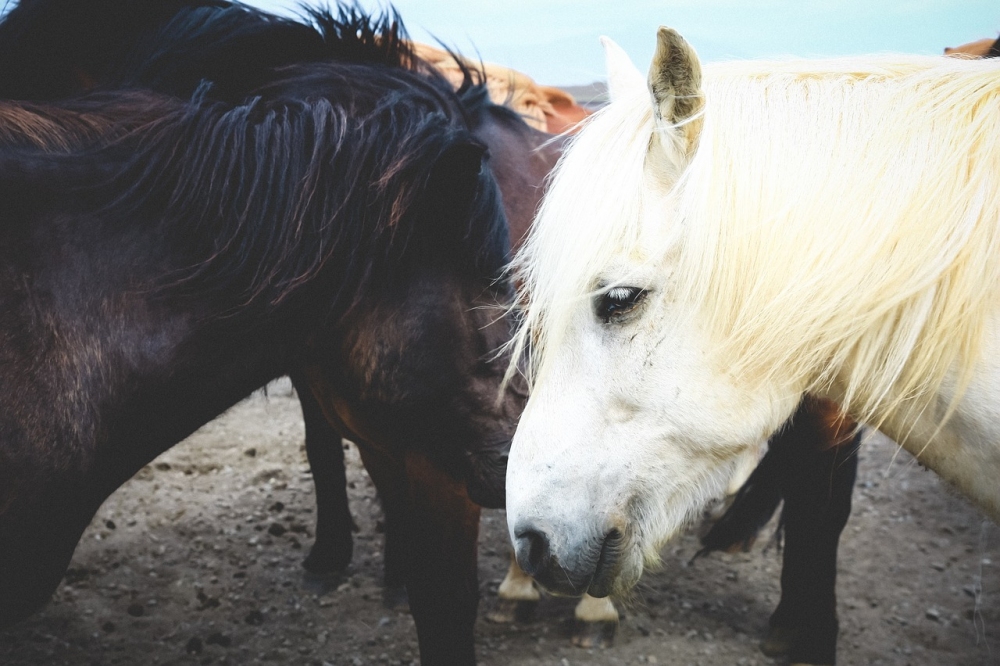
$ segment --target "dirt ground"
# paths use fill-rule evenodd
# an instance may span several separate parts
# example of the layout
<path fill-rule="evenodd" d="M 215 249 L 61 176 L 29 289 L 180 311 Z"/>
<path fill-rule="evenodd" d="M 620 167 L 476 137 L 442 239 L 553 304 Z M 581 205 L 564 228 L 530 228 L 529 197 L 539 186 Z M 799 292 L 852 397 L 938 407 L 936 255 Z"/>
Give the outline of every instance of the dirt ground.
<path fill-rule="evenodd" d="M 300 564 L 310 544 L 314 513 L 312 481 L 302 445 L 303 431 L 298 404 L 287 383 L 279 383 L 266 398 L 256 394 L 155 461 L 106 501 L 79 545 L 67 577 L 43 612 L 0 634 L 0 663 L 8 665 L 173 664 L 416 664 L 416 635 L 410 615 L 384 610 L 380 595 L 382 534 L 376 494 L 352 446 L 349 452 L 352 509 L 358 524 L 354 560 L 343 581 L 323 591 L 305 584 Z M 875 439 L 864 446 L 854 511 L 842 541 L 838 587 L 841 628 L 840 664 L 961 665 L 1000 663 L 1000 530 L 883 439 Z M 774 548 L 735 555 L 715 555 L 687 565 L 698 544 L 692 532 L 665 549 L 663 570 L 645 576 L 634 600 L 625 610 L 614 648 L 587 651 L 569 645 L 573 600 L 545 598 L 532 624 L 498 625 L 484 621 L 508 562 L 504 512 L 490 511 L 484 516 L 480 554 L 481 605 L 476 648 L 482 665 L 677 664 L 743 666 L 773 664 L 757 648 L 779 594 L 780 557 Z"/>

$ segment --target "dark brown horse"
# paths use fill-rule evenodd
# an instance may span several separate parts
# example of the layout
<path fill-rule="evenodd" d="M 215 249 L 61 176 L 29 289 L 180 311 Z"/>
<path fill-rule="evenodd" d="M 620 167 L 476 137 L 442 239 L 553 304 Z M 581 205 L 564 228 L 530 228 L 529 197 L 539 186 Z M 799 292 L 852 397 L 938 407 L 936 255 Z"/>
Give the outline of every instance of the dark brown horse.
<path fill-rule="evenodd" d="M 484 447 L 476 433 L 459 429 L 472 413 L 494 403 L 499 380 L 492 363 L 483 362 L 501 343 L 476 349 L 471 357 L 442 335 L 439 344 L 460 357 L 449 366 L 465 368 L 458 376 L 437 370 L 432 379 L 443 387 L 433 391 L 428 370 L 400 372 L 427 352 L 406 342 L 418 313 L 391 319 L 379 312 L 361 311 L 344 319 L 341 345 L 308 365 L 288 368 L 299 390 L 307 431 L 307 454 L 316 473 L 318 516 L 316 542 L 305 564 L 318 574 L 345 568 L 351 556 L 350 516 L 346 499 L 341 435 L 359 442 L 366 466 L 379 487 L 387 520 L 386 577 L 391 588 L 407 587 L 426 663 L 470 663 L 474 660 L 472 634 L 478 591 L 476 563 L 479 505 L 502 506 L 505 453 L 516 417 L 514 402 L 507 410 L 509 429 Z M 2 77 L 5 96 L 39 98 L 67 96 L 92 86 L 114 88 L 143 85 L 186 97 L 202 82 L 201 71 L 215 76 L 208 94 L 232 103 L 257 95 L 284 97 L 290 94 L 281 66 L 302 62 L 350 62 L 369 55 L 341 35 L 359 35 L 373 43 L 378 37 L 358 15 L 316 15 L 317 29 L 221 2 L 104 3 L 106 15 L 92 2 L 80 16 L 81 2 L 24 2 L 5 19 L 0 47 L 33 60 L 29 67 L 52 74 L 41 87 L 17 77 L 22 60 Z M 540 196 L 540 184 L 555 160 L 556 149 L 539 149 L 540 136 L 507 109 L 489 103 L 485 86 L 472 85 L 471 74 L 458 93 L 467 124 L 490 149 L 507 210 L 518 222 L 513 237 L 523 234 Z M 442 78 L 401 57 L 380 62 L 384 67 L 422 70 L 428 85 L 450 87 Z M 66 42 L 80 47 L 69 70 L 67 61 L 45 61 L 50 54 L 67 54 Z M 95 56 L 83 41 L 69 37 L 63 28 L 100 40 Z M 428 310 L 445 319 L 468 320 L 469 315 L 436 307 Z M 445 391 L 480 399 L 481 405 L 461 404 Z M 38 49 L 37 45 L 54 38 L 63 45 L 60 50 Z M 86 18 L 97 24 L 89 31 L 79 21 Z M 34 46 L 25 50 L 14 46 L 21 40 Z M 390 303 L 391 312 L 407 314 L 404 309 Z M 446 410 L 457 410 L 459 418 L 449 418 Z M 439 399 L 431 405 L 425 394 Z M 399 343 L 387 345 L 393 334 Z"/>
<path fill-rule="evenodd" d="M 455 653 L 470 656 L 476 592 L 475 549 L 479 513 L 460 478 L 438 460 L 420 448 L 420 412 L 406 412 L 408 397 L 394 402 L 370 387 L 398 381 L 389 375 L 396 358 L 372 356 L 369 351 L 378 334 L 374 322 L 362 319 L 348 323 L 343 346 L 319 365 L 290 368 L 300 396 L 307 429 L 307 450 L 317 487 L 318 519 L 315 544 L 305 565 L 320 574 L 345 568 L 351 557 L 351 538 L 340 436 L 358 441 L 364 461 L 380 490 L 387 518 L 386 584 L 394 588 L 408 582 L 426 660 L 426 646 L 444 643 L 468 645 Z M 276 68 L 294 63 L 352 60 L 358 53 L 322 36 L 337 31 L 336 24 L 318 15 L 320 30 L 218 2 L 193 0 L 82 3 L 64 0 L 24 1 L 0 27 L 0 92 L 8 96 L 38 98 L 62 97 L 94 87 L 142 86 L 188 97 L 204 78 L 214 83 L 208 94 L 233 103 L 253 94 L 281 95 L 283 84 L 266 85 L 280 76 Z M 853 457 L 840 466 L 820 452 L 820 464 L 788 460 L 780 437 L 740 499 L 706 544 L 710 548 L 742 542 L 785 500 L 787 547 L 782 603 L 775 617 L 800 635 L 796 642 L 814 651 L 835 649 L 836 619 L 833 604 L 802 604 L 820 588 L 824 599 L 833 599 L 837 539 L 849 512 L 850 485 L 830 518 L 813 519 L 828 499 L 796 496 L 791 483 L 805 468 L 853 481 Z M 471 86 L 467 76 L 460 91 L 471 130 L 490 150 L 492 167 L 501 188 L 515 243 L 521 238 L 536 208 L 544 177 L 558 155 L 558 141 L 530 129 L 504 109 L 488 103 L 483 87 Z M 830 443 L 838 432 L 808 418 L 808 408 L 787 435 Z M 475 499 L 494 504 L 496 493 L 486 490 Z M 494 389 L 491 378 L 479 385 L 484 394 Z M 844 483 L 832 484 L 842 498 Z M 489 474 L 478 486 L 490 488 Z"/>
<path fill-rule="evenodd" d="M 506 297 L 505 286 L 494 281 L 507 257 L 507 232 L 494 180 L 482 163 L 483 149 L 470 136 L 461 98 L 404 67 L 354 62 L 316 68 L 302 66 L 275 76 L 267 97 L 238 104 L 156 99 L 154 120 L 137 122 L 107 148 L 53 152 L 5 149 L 0 170 L 8 190 L 4 244 L 4 381 L 8 383 L 3 423 L 0 603 L 3 623 L 15 621 L 43 603 L 60 578 L 79 534 L 104 497 L 151 458 L 265 381 L 292 368 L 309 369 L 311 379 L 333 387 L 361 379 L 375 400 L 411 409 L 410 460 L 444 470 L 458 496 L 493 494 L 520 398 L 495 403 L 501 362 L 489 357 L 509 333 L 494 306 Z M 377 370 L 360 377 L 337 366 L 356 349 L 359 325 L 379 334 L 374 354 L 358 356 L 353 367 Z M 392 30 L 369 29 L 382 38 L 365 46 L 385 60 L 406 57 Z M 121 100 L 108 93 L 99 100 L 69 106 L 81 117 L 118 106 Z M 452 664 L 471 659 L 471 644 L 454 646 L 426 660 Z M 43 404 L 55 412 L 45 422 L 37 414 Z"/>

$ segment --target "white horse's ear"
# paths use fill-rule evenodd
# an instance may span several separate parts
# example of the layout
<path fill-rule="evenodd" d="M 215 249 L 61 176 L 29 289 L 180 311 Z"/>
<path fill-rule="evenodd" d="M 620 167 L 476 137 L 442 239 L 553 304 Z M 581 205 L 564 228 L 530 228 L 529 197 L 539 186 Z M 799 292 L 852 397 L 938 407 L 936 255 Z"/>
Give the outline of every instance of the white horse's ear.
<path fill-rule="evenodd" d="M 629 94 L 634 94 L 645 87 L 645 81 L 641 73 L 623 49 L 609 37 L 601 36 L 600 41 L 605 52 L 608 92 L 610 101 L 620 100 Z"/>
<path fill-rule="evenodd" d="M 652 96 L 653 108 L 657 127 L 662 132 L 677 134 L 686 141 L 686 150 L 690 150 L 694 144 L 701 126 L 698 116 L 704 104 L 702 85 L 701 65 L 693 48 L 674 30 L 661 26 L 658 31 L 656 51 L 651 64 L 648 79 L 649 90 Z"/>

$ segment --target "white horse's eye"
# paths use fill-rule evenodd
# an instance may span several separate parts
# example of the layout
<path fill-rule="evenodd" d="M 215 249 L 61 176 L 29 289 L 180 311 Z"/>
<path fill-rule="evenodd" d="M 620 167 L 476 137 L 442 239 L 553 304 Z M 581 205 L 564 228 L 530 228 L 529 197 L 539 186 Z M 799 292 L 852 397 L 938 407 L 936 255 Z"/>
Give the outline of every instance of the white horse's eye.
<path fill-rule="evenodd" d="M 636 287 L 623 286 L 612 288 L 597 297 L 595 304 L 595 315 L 605 323 L 610 323 L 633 311 L 645 298 L 647 290 Z"/>

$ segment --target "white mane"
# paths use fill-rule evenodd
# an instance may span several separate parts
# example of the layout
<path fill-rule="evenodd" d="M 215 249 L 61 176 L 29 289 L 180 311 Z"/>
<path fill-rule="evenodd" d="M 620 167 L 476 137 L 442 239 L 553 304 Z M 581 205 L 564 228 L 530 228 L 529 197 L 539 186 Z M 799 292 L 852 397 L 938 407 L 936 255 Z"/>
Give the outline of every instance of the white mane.
<path fill-rule="evenodd" d="M 627 248 L 636 246 L 639 235 L 639 216 L 643 179 L 643 164 L 653 126 L 652 110 L 645 95 L 635 95 L 624 103 L 608 105 L 585 121 L 585 129 L 573 138 L 552 174 L 552 181 L 524 244 L 511 265 L 522 287 L 519 301 L 524 307 L 522 325 L 513 340 L 515 360 L 531 347 L 528 376 L 531 380 L 540 366 L 542 348 L 557 343 L 565 329 L 571 308 L 582 298 L 589 298 L 596 288 L 596 271 L 609 264 Z"/>
<path fill-rule="evenodd" d="M 705 107 L 697 151 L 673 190 L 675 213 L 661 223 L 675 234 L 670 252 L 677 252 L 672 287 L 690 304 L 719 344 L 723 365 L 750 386 L 780 376 L 812 390 L 834 392 L 854 414 L 876 421 L 922 410 L 953 371 L 960 392 L 976 362 L 986 317 L 1000 302 L 1000 62 L 905 56 L 823 61 L 745 62 L 705 67 Z M 653 127 L 649 97 L 637 95 L 611 104 L 588 123 L 557 168 L 552 186 L 517 264 L 527 305 L 516 343 L 522 351 L 530 338 L 534 374 L 545 373 L 545 350 L 559 343 L 575 304 L 601 286 L 602 277 L 625 262 L 660 262 L 668 248 L 639 257 L 643 192 L 650 185 L 644 167 Z"/>

